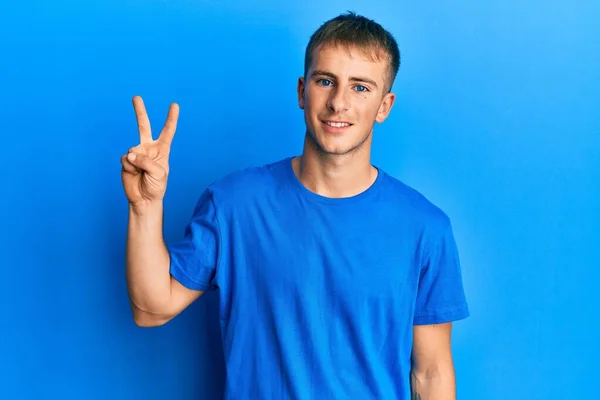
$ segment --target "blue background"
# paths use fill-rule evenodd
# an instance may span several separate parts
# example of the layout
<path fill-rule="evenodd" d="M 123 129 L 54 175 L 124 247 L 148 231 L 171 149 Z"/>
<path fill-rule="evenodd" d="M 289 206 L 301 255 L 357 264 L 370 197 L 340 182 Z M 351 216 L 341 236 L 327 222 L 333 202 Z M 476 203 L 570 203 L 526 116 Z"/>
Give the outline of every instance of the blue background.
<path fill-rule="evenodd" d="M 311 33 L 324 21 L 350 8 L 378 20 L 396 36 L 402 53 L 402 64 L 394 90 L 399 95 L 389 120 L 376 128 L 372 161 L 425 194 L 448 213 L 454 224 L 472 316 L 455 325 L 453 340 L 460 400 L 595 398 L 597 392 L 599 302 L 600 192 L 600 4 L 596 1 L 477 1 L 435 2 L 282 1 L 155 1 L 106 1 L 2 2 L 0 8 L 0 103 L 2 150 L 1 242 L 0 399 L 184 399 L 217 398 L 224 382 L 215 294 L 206 295 L 169 324 L 152 330 L 136 327 L 131 319 L 124 280 L 124 259 L 127 207 L 120 180 L 120 156 L 139 140 L 131 100 L 136 93 L 144 97 L 155 131 L 162 126 L 171 100 L 181 105 L 179 128 L 173 144 L 170 181 L 166 200 L 165 235 L 168 241 L 179 239 L 199 195 L 207 184 L 233 170 L 270 162 L 302 151 L 303 119 L 296 100 L 296 79 L 302 72 L 304 47 Z"/>

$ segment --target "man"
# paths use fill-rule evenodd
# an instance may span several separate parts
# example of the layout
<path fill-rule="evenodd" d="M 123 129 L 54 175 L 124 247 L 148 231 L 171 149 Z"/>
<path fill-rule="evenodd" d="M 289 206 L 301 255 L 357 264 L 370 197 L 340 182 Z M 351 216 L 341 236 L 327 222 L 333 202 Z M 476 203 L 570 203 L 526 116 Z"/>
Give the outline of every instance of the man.
<path fill-rule="evenodd" d="M 305 117 L 306 131 L 302 155 L 233 173 L 210 185 L 200 197 L 182 241 L 166 247 L 162 236 L 163 202 L 168 174 L 168 157 L 180 108 L 173 103 L 161 135 L 154 141 L 141 97 L 133 98 L 142 142 L 122 157 L 124 189 L 130 204 L 127 246 L 127 275 L 134 320 L 139 326 L 156 326 L 168 322 L 207 290 L 220 289 L 220 320 L 227 371 L 226 399 L 455 399 L 455 378 L 450 344 L 451 322 L 469 316 L 457 253 L 449 218 L 420 194 L 370 163 L 370 153 L 374 123 L 384 122 L 396 99 L 391 90 L 399 65 L 399 52 L 394 38 L 375 22 L 349 12 L 327 22 L 314 33 L 307 47 L 304 77 L 298 79 L 298 100 Z"/>

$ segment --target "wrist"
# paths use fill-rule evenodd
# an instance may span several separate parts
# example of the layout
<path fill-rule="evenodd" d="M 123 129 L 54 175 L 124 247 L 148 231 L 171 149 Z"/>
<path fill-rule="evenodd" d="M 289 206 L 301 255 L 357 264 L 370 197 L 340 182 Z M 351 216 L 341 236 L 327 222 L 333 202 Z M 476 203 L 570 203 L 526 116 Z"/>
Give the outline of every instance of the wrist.
<path fill-rule="evenodd" d="M 158 201 L 145 201 L 134 203 L 129 203 L 129 212 L 133 215 L 139 217 L 151 215 L 162 214 L 163 208 L 163 204 L 162 200 Z"/>

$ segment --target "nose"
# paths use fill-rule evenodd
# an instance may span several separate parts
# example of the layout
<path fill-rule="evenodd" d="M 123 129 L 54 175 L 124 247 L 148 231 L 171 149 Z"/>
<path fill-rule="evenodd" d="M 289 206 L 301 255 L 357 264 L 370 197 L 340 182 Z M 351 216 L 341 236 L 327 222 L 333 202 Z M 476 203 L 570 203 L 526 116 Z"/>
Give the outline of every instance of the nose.
<path fill-rule="evenodd" d="M 345 91 L 338 88 L 336 88 L 330 92 L 330 97 L 329 97 L 327 105 L 329 109 L 336 113 L 347 111 L 349 109 L 350 105 Z"/>

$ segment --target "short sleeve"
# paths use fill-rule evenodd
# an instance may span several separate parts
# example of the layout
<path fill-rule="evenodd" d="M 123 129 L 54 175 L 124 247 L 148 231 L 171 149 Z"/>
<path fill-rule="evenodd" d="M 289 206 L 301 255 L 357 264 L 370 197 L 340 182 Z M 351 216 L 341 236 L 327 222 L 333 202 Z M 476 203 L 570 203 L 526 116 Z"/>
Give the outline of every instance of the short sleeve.
<path fill-rule="evenodd" d="M 198 290 L 216 289 L 215 277 L 219 256 L 220 240 L 221 234 L 218 219 L 218 215 L 212 192 L 207 188 L 200 197 L 194 209 L 192 217 L 186 226 L 183 239 L 167 247 L 170 255 L 170 273 L 176 280 L 189 289 Z"/>
<path fill-rule="evenodd" d="M 414 319 L 414 325 L 431 324 L 437 324 L 464 319 L 470 315 L 464 290 L 458 251 L 450 221 L 446 217 L 444 224 L 429 234 L 430 238 L 426 240 L 428 244 L 424 250 L 418 288 Z"/>

